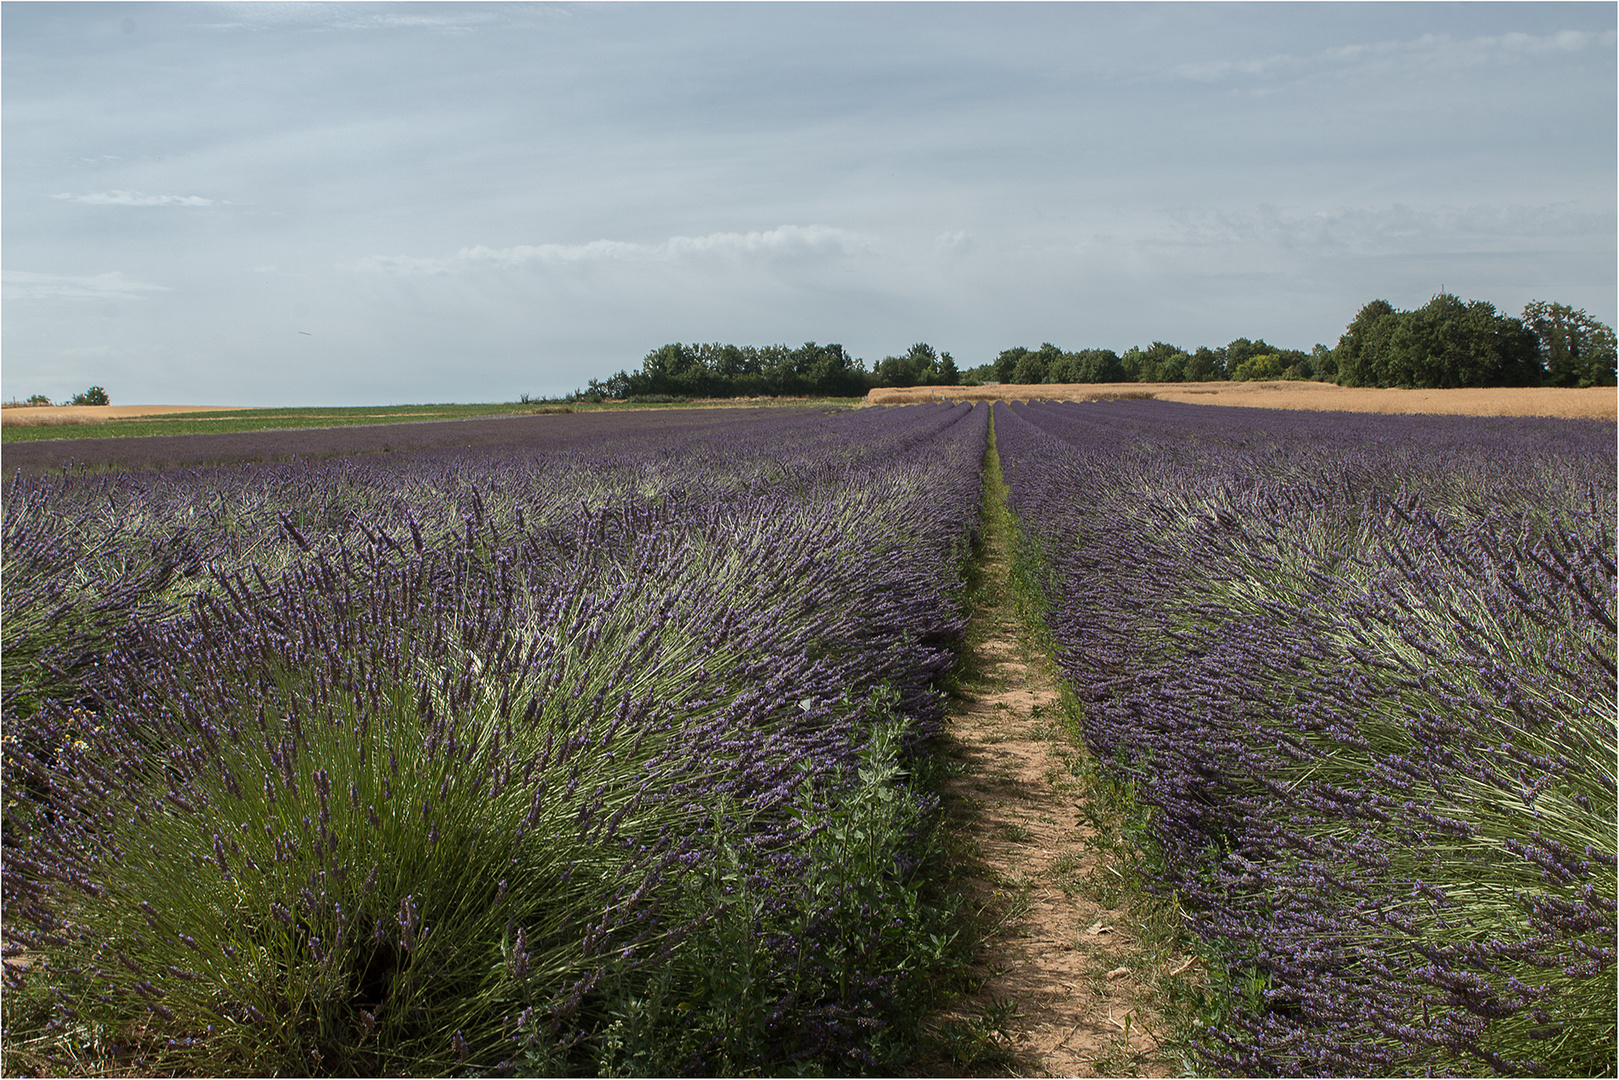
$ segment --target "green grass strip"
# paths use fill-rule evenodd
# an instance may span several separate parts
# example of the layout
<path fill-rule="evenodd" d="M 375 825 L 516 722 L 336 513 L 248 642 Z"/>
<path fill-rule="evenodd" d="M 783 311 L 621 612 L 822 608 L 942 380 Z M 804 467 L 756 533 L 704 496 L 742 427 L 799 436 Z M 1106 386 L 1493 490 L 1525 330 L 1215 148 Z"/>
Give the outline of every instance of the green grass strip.
<path fill-rule="evenodd" d="M 0 443 L 46 440 L 181 435 L 359 426 L 557 413 L 704 407 L 734 407 L 709 403 L 672 402 L 668 403 L 596 403 L 544 404 L 500 403 L 278 408 L 206 411 L 91 422 L 20 425 L 0 427 Z M 852 407 L 863 399 L 773 399 L 744 403 L 748 407 Z"/>

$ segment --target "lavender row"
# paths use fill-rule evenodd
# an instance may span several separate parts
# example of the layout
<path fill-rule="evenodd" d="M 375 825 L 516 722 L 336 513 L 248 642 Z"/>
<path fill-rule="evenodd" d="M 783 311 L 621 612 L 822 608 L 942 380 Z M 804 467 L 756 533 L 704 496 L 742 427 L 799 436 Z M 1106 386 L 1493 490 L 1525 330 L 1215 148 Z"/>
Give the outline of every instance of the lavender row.
<path fill-rule="evenodd" d="M 5 702 L 7 790 L 29 793 L 7 820 L 6 947 L 48 960 L 7 978 L 49 982 L 63 1027 L 85 1015 L 147 1018 L 151 1061 L 316 1072 L 482 1069 L 709 1072 L 868 1061 L 893 1001 L 915 993 L 924 965 L 892 931 L 893 907 L 911 905 L 929 801 L 904 783 L 943 713 L 931 684 L 951 668 L 961 626 L 958 567 L 972 540 L 987 410 L 935 406 L 878 413 L 747 418 L 699 438 L 650 431 L 633 442 L 560 452 L 523 449 L 17 482 L 6 490 L 6 571 L 91 629 L 38 642 L 7 623 L 7 664 L 52 669 Z M 134 564 L 147 588 L 123 587 L 113 574 Z M 750 969 L 735 967 L 731 939 L 749 941 Z"/>
<path fill-rule="evenodd" d="M 1038 565 L 1051 628 L 1093 752 L 1149 806 L 1162 877 L 1216 962 L 1224 993 L 1198 1046 L 1206 1069 L 1236 1074 L 1605 1073 L 1614 1067 L 1615 850 L 1614 425 L 1597 423 L 1301 414 L 1146 403 L 1018 406 L 996 411 L 996 438 L 1014 509 Z"/>

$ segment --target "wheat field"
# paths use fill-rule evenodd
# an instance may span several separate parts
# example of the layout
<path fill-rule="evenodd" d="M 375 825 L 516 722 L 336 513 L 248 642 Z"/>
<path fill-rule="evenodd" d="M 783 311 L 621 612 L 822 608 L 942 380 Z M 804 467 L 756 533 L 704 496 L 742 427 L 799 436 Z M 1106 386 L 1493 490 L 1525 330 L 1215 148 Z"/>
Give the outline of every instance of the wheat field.
<path fill-rule="evenodd" d="M 1619 420 L 1619 391 L 1612 387 L 1570 388 L 1468 388 L 1435 390 L 1352 388 L 1317 382 L 1277 381 L 1267 382 L 1060 384 L 892 388 L 875 388 L 867 395 L 866 405 L 904 404 L 934 400 L 967 401 L 1087 401 L 1150 398 L 1196 404 L 1394 414 L 1439 414 L 1495 416 L 1541 416 Z"/>

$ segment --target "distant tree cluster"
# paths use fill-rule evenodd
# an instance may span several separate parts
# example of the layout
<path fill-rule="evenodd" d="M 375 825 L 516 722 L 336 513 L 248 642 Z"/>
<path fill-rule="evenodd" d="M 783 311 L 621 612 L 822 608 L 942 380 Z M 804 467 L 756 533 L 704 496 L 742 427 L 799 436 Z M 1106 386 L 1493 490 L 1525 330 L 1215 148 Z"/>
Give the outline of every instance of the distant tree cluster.
<path fill-rule="evenodd" d="M 885 357 L 874 370 L 872 385 L 886 387 L 940 386 L 959 385 L 961 376 L 949 352 L 937 353 L 928 343 L 918 343 L 911 346 L 906 355 Z"/>
<path fill-rule="evenodd" d="M 1422 308 L 1404 312 L 1379 299 L 1362 307 L 1336 348 L 1340 383 L 1351 386 L 1439 388 L 1477 386 L 1552 386 L 1577 387 L 1615 384 L 1615 331 L 1582 311 L 1554 302 L 1530 301 L 1521 319 L 1502 315 L 1487 301 L 1465 302 L 1452 294 L 1440 293 Z"/>
<path fill-rule="evenodd" d="M 1313 353 L 1275 347 L 1261 339 L 1238 338 L 1225 346 L 1213 349 L 1201 346 L 1191 352 L 1158 340 L 1146 348 L 1134 347 L 1121 356 L 1109 348 L 1066 351 L 1048 342 L 1035 351 L 1022 346 L 1003 351 L 995 360 L 964 372 L 963 381 L 973 385 L 991 382 L 1021 384 L 1143 382 L 1201 382 L 1221 380 L 1322 379 L 1333 377 L 1332 350 L 1319 345 Z"/>
<path fill-rule="evenodd" d="M 110 399 L 105 389 L 99 386 L 91 386 L 87 391 L 74 395 L 68 403 L 75 406 L 86 405 L 110 405 Z M 47 407 L 53 404 L 48 396 L 41 394 L 33 394 L 22 402 L 13 401 L 9 404 L 15 405 L 19 404 L 27 406 Z"/>
<path fill-rule="evenodd" d="M 653 397 L 862 396 L 872 384 L 862 361 L 848 355 L 841 345 L 808 342 L 797 348 L 775 345 L 761 347 L 724 344 L 667 344 L 647 354 L 639 371 L 618 373 L 605 380 L 592 380 L 579 397 L 622 400 Z"/>
<path fill-rule="evenodd" d="M 1613 386 L 1616 382 L 1616 361 L 1619 357 L 1614 329 L 1588 315 L 1583 309 L 1577 310 L 1555 302 L 1532 301 L 1524 308 L 1523 321 L 1536 336 L 1543 373 L 1543 385 L 1568 387 Z"/>
<path fill-rule="evenodd" d="M 862 359 L 852 357 L 839 345 L 808 342 L 795 349 L 782 344 L 762 347 L 721 344 L 667 344 L 647 354 L 638 372 L 621 371 L 605 380 L 593 380 L 575 397 L 612 400 L 773 396 L 856 397 L 877 386 L 896 387 L 958 384 L 960 375 L 949 352 L 938 353 L 927 343 L 916 343 L 903 355 L 886 357 L 868 372 Z"/>
<path fill-rule="evenodd" d="M 1191 352 L 1160 341 L 1119 354 L 1109 349 L 1064 350 L 1048 342 L 1035 351 L 1022 346 L 1002 351 L 994 361 L 966 370 L 961 381 L 970 384 L 997 382 L 1009 384 L 1285 380 L 1329 381 L 1348 386 L 1430 388 L 1502 386 L 1615 386 L 1615 331 L 1582 311 L 1552 302 L 1532 301 L 1519 319 L 1499 314 L 1488 301 L 1467 302 L 1444 292 L 1420 309 L 1402 312 L 1381 299 L 1364 306 L 1333 349 L 1319 343 L 1309 352 L 1275 347 L 1260 339 L 1239 338 L 1220 348 L 1199 347 Z"/>
<path fill-rule="evenodd" d="M 638 372 L 622 371 L 575 394 L 574 398 L 620 400 L 760 396 L 860 396 L 875 387 L 1132 382 L 1155 383 L 1269 380 L 1313 380 L 1368 387 L 1565 386 L 1615 385 L 1615 331 L 1584 312 L 1558 303 L 1532 300 L 1520 319 L 1499 314 L 1491 304 L 1440 293 L 1422 308 L 1403 312 L 1381 299 L 1364 305 L 1333 348 L 1317 343 L 1309 353 L 1243 337 L 1217 348 L 1201 346 L 1190 352 L 1161 340 L 1119 354 L 1105 347 L 1068 351 L 1053 344 L 1005 349 L 993 360 L 961 372 L 950 354 L 919 341 L 902 355 L 885 357 L 871 370 L 837 344 L 757 347 L 722 344 L 667 344 L 647 354 Z M 74 404 L 106 404 L 105 391 L 91 387 L 99 402 L 76 396 Z"/>
<path fill-rule="evenodd" d="M 1488 301 L 1465 302 L 1449 293 L 1435 296 L 1425 307 L 1403 312 L 1381 299 L 1365 305 L 1340 339 L 1337 350 L 1340 383 L 1347 386 L 1436 388 L 1536 385 L 1542 381 L 1543 372 L 1537 335 L 1519 319 L 1500 315 Z"/>

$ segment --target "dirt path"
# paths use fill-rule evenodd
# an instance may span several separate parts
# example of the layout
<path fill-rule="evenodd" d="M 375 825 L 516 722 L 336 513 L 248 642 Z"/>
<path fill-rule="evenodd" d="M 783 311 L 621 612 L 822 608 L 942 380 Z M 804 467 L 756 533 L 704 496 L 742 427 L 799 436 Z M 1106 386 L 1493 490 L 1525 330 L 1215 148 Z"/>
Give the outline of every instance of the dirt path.
<path fill-rule="evenodd" d="M 977 580 L 971 586 L 973 617 L 961 682 L 953 694 L 945 747 L 962 769 L 945 788 L 952 828 L 967 846 L 972 873 L 959 887 L 990 929 L 977 961 L 978 990 L 949 1011 L 944 1029 L 979 1034 L 978 1042 L 958 1039 L 950 1067 L 965 1075 L 1104 1076 L 1170 1076 L 1174 1070 L 1159 1057 L 1148 983 L 1179 960 L 1144 949 L 1125 912 L 1114 907 L 1122 893 L 1110 879 L 1107 854 L 1088 818 L 1074 767 L 1081 754 L 1060 732 L 1060 693 L 1046 662 L 1025 636 L 1008 583 L 1010 526 L 1002 507 L 990 516 Z M 986 479 L 998 487 L 998 468 Z"/>

